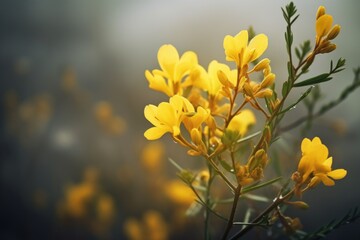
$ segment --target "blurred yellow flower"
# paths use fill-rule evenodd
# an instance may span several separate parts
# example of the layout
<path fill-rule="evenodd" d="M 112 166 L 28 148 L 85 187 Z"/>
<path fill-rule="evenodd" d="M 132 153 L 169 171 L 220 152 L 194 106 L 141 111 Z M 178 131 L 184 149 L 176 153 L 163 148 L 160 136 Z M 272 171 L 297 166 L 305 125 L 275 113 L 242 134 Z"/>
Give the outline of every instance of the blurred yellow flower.
<path fill-rule="evenodd" d="M 189 187 L 179 180 L 174 180 L 169 182 L 164 186 L 165 188 L 165 193 L 166 195 L 170 200 L 176 204 L 178 204 L 187 207 L 191 205 L 197 197 L 195 195 Z"/>
<path fill-rule="evenodd" d="M 126 121 L 121 117 L 113 114 L 113 109 L 110 103 L 106 101 L 100 101 L 95 105 L 94 112 L 95 117 L 99 124 L 102 129 L 107 133 L 115 135 L 119 135 L 123 133 L 126 129 Z"/>
<path fill-rule="evenodd" d="M 234 37 L 229 35 L 225 36 L 223 44 L 225 50 L 226 60 L 229 61 L 235 61 L 238 67 L 240 68 L 259 58 L 264 52 L 267 48 L 268 44 L 268 39 L 266 35 L 262 34 L 256 35 L 248 44 L 248 31 L 244 30 L 240 32 Z"/>
<path fill-rule="evenodd" d="M 91 200 L 95 193 L 95 186 L 91 184 L 86 183 L 82 183 L 80 184 L 71 186 L 66 190 L 65 203 L 65 212 L 71 216 L 75 218 L 80 218 L 85 217 L 88 212 L 87 206 L 88 206 L 90 200 Z"/>
<path fill-rule="evenodd" d="M 150 172 L 158 172 L 161 168 L 162 161 L 164 156 L 165 149 L 164 145 L 160 142 L 158 141 L 154 141 L 156 142 L 151 142 L 146 145 L 142 150 L 141 155 L 141 162 L 145 169 Z"/>
<path fill-rule="evenodd" d="M 160 47 L 157 57 L 161 70 L 156 69 L 151 72 L 148 70 L 146 70 L 145 75 L 149 83 L 150 88 L 164 93 L 169 96 L 172 96 L 178 94 L 182 94 L 182 81 L 186 75 L 188 75 L 198 64 L 197 56 L 194 52 L 190 51 L 185 52 L 180 58 L 178 52 L 174 46 L 169 44 L 167 44 Z"/>
<path fill-rule="evenodd" d="M 126 234 L 129 240 L 142 240 L 144 239 L 143 236 L 142 224 L 137 220 L 133 218 L 130 218 L 126 220 L 123 227 Z"/>
<path fill-rule="evenodd" d="M 232 118 L 227 128 L 227 130 L 237 133 L 237 136 L 240 137 L 245 135 L 247 131 L 250 126 L 256 123 L 256 119 L 254 114 L 251 110 L 247 109 L 244 110 L 239 113 L 239 114 Z"/>
<path fill-rule="evenodd" d="M 160 213 L 152 210 L 148 210 L 148 211 L 144 213 L 143 217 L 140 221 L 133 218 L 127 219 L 124 224 L 124 230 L 129 240 L 165 240 L 169 238 L 169 232 L 167 224 Z"/>
<path fill-rule="evenodd" d="M 144 235 L 144 239 L 151 240 L 164 240 L 168 239 L 168 227 L 163 217 L 159 212 L 151 210 L 149 210 L 144 214 L 143 219 L 143 223 L 146 230 L 146 235 Z"/>
<path fill-rule="evenodd" d="M 100 101 L 95 105 L 94 112 L 96 119 L 100 122 L 106 122 L 110 120 L 108 119 L 111 119 L 113 115 L 113 111 L 112 107 L 110 103 L 106 101 Z"/>
<path fill-rule="evenodd" d="M 332 162 L 332 157 L 328 157 L 328 148 L 321 142 L 320 138 L 316 137 L 312 140 L 305 138 L 302 142 L 301 147 L 302 153 L 302 157 L 299 163 L 298 167 L 298 171 L 301 176 L 301 180 L 299 184 L 305 183 L 310 179 L 309 187 L 313 187 L 322 181 L 325 186 L 333 186 L 335 183 L 333 179 L 337 180 L 346 177 L 347 171 L 343 169 L 331 170 Z"/>
<path fill-rule="evenodd" d="M 112 221 L 115 216 L 115 207 L 113 198 L 109 195 L 103 194 L 98 198 L 98 200 L 96 208 L 98 220 L 102 223 L 108 223 Z"/>

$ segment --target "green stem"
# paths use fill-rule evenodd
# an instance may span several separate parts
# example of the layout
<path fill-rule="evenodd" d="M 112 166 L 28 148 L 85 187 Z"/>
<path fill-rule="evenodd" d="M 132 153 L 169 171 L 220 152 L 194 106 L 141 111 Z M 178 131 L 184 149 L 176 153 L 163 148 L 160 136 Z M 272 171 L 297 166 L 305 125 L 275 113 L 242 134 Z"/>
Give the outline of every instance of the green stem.
<path fill-rule="evenodd" d="M 275 199 L 271 205 L 270 205 L 261 213 L 251 222 L 251 224 L 245 226 L 245 228 L 244 228 L 231 237 L 230 240 L 233 240 L 238 239 L 244 235 L 249 231 L 255 226 L 258 226 L 260 221 L 267 215 L 272 211 L 284 201 L 293 195 L 294 191 L 294 190 L 289 191 L 284 197 L 279 196 L 276 198 Z"/>
<path fill-rule="evenodd" d="M 216 164 L 211 158 L 207 157 L 207 159 L 210 164 L 214 169 L 226 183 L 234 192 L 236 188 L 226 176 L 217 166 Z"/>
<path fill-rule="evenodd" d="M 238 204 L 238 200 L 240 196 L 242 186 L 240 185 L 238 185 L 235 191 L 235 193 L 234 197 L 231 211 L 230 215 L 226 228 L 222 237 L 222 240 L 225 240 L 227 237 L 230 231 L 232 226 L 233 226 L 234 218 L 236 210 L 237 204 Z"/>
<path fill-rule="evenodd" d="M 213 174 L 212 167 L 208 164 L 209 175 L 210 175 L 208 183 L 206 188 L 205 199 L 205 205 L 209 207 L 205 207 L 204 218 L 205 225 L 204 230 L 204 235 L 206 240 L 209 240 L 210 238 L 209 225 L 209 215 L 210 211 L 209 208 L 211 208 L 210 203 L 210 191 L 213 179 Z"/>

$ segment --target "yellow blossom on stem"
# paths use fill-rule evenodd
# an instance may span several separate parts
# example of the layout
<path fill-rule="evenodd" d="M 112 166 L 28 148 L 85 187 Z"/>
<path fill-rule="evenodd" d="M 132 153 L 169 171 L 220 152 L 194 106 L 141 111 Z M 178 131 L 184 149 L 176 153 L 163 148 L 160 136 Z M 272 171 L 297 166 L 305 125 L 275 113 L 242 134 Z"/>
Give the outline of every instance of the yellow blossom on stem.
<path fill-rule="evenodd" d="M 312 140 L 305 138 L 302 142 L 301 147 L 302 153 L 302 157 L 299 162 L 297 174 L 293 174 L 293 178 L 297 183 L 298 189 L 302 184 L 308 183 L 308 187 L 313 187 L 322 181 L 324 185 L 328 186 L 332 186 L 335 184 L 334 179 L 337 180 L 346 177 L 347 171 L 343 169 L 332 170 L 332 157 L 328 157 L 328 148 L 321 142 L 320 138 L 316 137 Z"/>
<path fill-rule="evenodd" d="M 190 51 L 185 52 L 180 58 L 178 52 L 174 46 L 169 44 L 167 44 L 160 47 L 158 51 L 158 60 L 161 70 L 156 69 L 151 72 L 148 70 L 145 71 L 145 76 L 149 83 L 150 88 L 164 93 L 169 96 L 172 96 L 178 94 L 182 94 L 182 82 L 183 78 L 189 74 L 198 64 L 197 56 L 194 52 Z"/>
<path fill-rule="evenodd" d="M 208 119 L 210 115 L 210 111 L 199 106 L 197 109 L 196 113 L 194 110 L 195 109 L 188 109 L 189 113 L 190 114 L 186 115 L 183 121 L 184 125 L 189 132 L 194 128 L 198 129 L 201 125 L 203 123 Z"/>
<path fill-rule="evenodd" d="M 254 113 L 250 110 L 246 109 L 242 111 L 239 114 L 232 118 L 227 128 L 227 130 L 235 131 L 239 133 L 243 137 L 246 133 L 249 127 L 250 126 L 256 123 L 256 119 Z"/>
<path fill-rule="evenodd" d="M 251 126 L 256 123 L 256 119 L 254 114 L 251 110 L 245 109 L 238 114 L 232 118 L 226 129 L 222 138 L 223 143 L 226 145 L 232 144 L 234 142 L 238 140 L 246 134 L 250 126 Z"/>
<path fill-rule="evenodd" d="M 182 121 L 184 117 L 184 111 L 190 106 L 192 106 L 190 102 L 186 99 L 178 95 L 176 95 L 170 98 L 169 102 L 163 102 L 158 105 L 160 106 L 147 105 L 144 110 L 144 114 L 146 119 L 155 126 L 145 131 L 144 136 L 149 140 L 154 140 L 158 139 L 168 132 L 172 133 L 173 136 L 177 136 L 180 135 L 180 126 Z"/>
<path fill-rule="evenodd" d="M 316 31 L 316 47 L 315 45 L 316 52 L 321 53 L 325 53 L 330 52 L 336 49 L 336 45 L 330 42 L 330 40 L 333 40 L 339 34 L 341 27 L 337 24 L 333 26 L 332 27 L 333 21 L 333 17 L 330 15 L 325 13 L 326 9 L 322 6 L 320 6 L 317 13 L 315 29 Z"/>
<path fill-rule="evenodd" d="M 242 67 L 259 58 L 264 52 L 267 48 L 268 44 L 268 39 L 266 35 L 262 34 L 256 35 L 248 44 L 248 31 L 244 30 L 234 36 L 227 35 L 224 39 L 223 45 L 225 50 L 226 60 L 229 61 L 235 61 L 238 67 L 242 68 Z"/>

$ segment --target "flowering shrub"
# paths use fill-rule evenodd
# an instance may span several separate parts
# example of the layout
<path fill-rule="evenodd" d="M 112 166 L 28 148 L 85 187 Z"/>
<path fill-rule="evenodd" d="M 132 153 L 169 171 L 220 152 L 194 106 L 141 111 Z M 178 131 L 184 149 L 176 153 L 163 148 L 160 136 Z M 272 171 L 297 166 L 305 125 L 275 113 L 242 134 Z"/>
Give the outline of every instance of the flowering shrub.
<path fill-rule="evenodd" d="M 145 75 L 151 89 L 158 91 L 168 96 L 169 100 L 158 105 L 147 105 L 144 111 L 145 117 L 153 126 L 146 131 L 144 135 L 149 140 L 156 140 L 169 132 L 175 142 L 186 148 L 189 155 L 203 157 L 207 167 L 207 177 L 198 182 L 198 175 L 204 171 L 196 172 L 184 169 L 172 160 L 173 164 L 180 170 L 179 176 L 195 194 L 197 203 L 203 207 L 205 224 L 204 237 L 210 240 L 209 219 L 211 214 L 228 222 L 221 238 L 227 240 L 234 225 L 242 225 L 241 230 L 234 233 L 230 239 L 235 239 L 244 235 L 256 226 L 271 228 L 276 222 L 280 223 L 287 234 L 300 237 L 306 233 L 299 231 L 301 224 L 299 219 L 286 216 L 283 206 L 288 205 L 304 208 L 309 207 L 300 199 L 305 191 L 316 186 L 321 182 L 326 186 L 333 186 L 335 181 L 344 178 L 347 173 L 344 169 L 331 170 L 332 160 L 327 149 L 318 136 L 312 139 L 304 138 L 301 144 L 302 155 L 299 161 L 298 170 L 288 170 L 294 172 L 291 177 L 292 183 L 283 176 L 277 176 L 269 180 L 264 169 L 275 161 L 270 160 L 270 147 L 280 137 L 282 132 L 289 130 L 305 122 L 309 123 L 340 102 L 359 85 L 357 80 L 342 93 L 342 98 L 325 106 L 317 113 L 309 112 L 309 116 L 283 128 L 279 127 L 284 116 L 300 102 L 304 102 L 310 108 L 317 101 L 319 93 L 318 85 L 332 79 L 333 75 L 344 69 L 345 61 L 340 58 L 335 65 L 331 62 L 330 71 L 301 81 L 303 75 L 308 74 L 317 55 L 333 52 L 337 46 L 332 42 L 340 32 L 340 25 L 333 25 L 333 17 L 327 13 L 324 7 L 319 7 L 315 19 L 315 43 L 312 49 L 310 41 L 306 41 L 299 47 L 294 48 L 292 26 L 298 17 L 294 3 L 289 3 L 283 11 L 287 26 L 285 37 L 288 56 L 288 78 L 283 84 L 280 92 L 274 87 L 281 84 L 272 70 L 270 59 L 261 57 L 268 47 L 268 37 L 264 34 L 255 34 L 251 31 L 243 30 L 234 36 L 229 35 L 225 36 L 223 43 L 226 60 L 234 63 L 235 67 L 216 61 L 211 61 L 207 69 L 199 65 L 196 53 L 188 51 L 180 55 L 174 46 L 167 44 L 160 47 L 157 56 L 160 68 L 151 71 L 146 70 Z M 252 219 L 246 215 L 243 222 L 237 222 L 237 208 L 246 206 L 240 202 L 243 197 L 257 201 L 263 197 L 252 193 L 256 190 L 276 184 L 283 183 L 274 195 L 274 199 L 262 213 Z M 229 213 L 218 211 L 217 205 L 221 200 L 221 196 L 213 196 L 212 188 L 215 178 L 220 178 L 225 184 L 232 195 Z M 310 86 L 293 104 L 288 102 L 293 89 Z M 262 129 L 255 133 L 252 129 Z"/>

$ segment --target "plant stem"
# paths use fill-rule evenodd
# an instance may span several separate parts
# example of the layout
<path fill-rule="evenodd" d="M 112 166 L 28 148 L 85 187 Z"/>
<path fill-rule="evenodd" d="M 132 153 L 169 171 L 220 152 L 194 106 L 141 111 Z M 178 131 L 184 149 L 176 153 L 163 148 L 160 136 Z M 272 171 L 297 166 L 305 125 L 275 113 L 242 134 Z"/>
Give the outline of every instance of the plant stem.
<path fill-rule="evenodd" d="M 227 237 L 230 231 L 232 226 L 233 226 L 234 218 L 236 210 L 237 204 L 238 204 L 238 200 L 240 196 L 242 186 L 239 184 L 236 189 L 234 197 L 231 211 L 230 215 L 226 228 L 222 237 L 222 240 L 225 240 Z"/>
<path fill-rule="evenodd" d="M 233 236 L 229 239 L 232 240 L 239 239 L 240 237 L 244 235 L 249 231 L 255 226 L 257 226 L 260 221 L 267 215 L 283 202 L 285 200 L 292 196 L 294 192 L 294 189 L 289 192 L 283 197 L 279 196 L 276 198 L 275 199 L 271 205 L 270 205 L 260 214 L 251 222 L 251 224 L 245 226 L 242 230 L 238 232 Z"/>
<path fill-rule="evenodd" d="M 205 208 L 204 215 L 204 221 L 205 225 L 204 230 L 204 236 L 206 240 L 209 240 L 210 238 L 209 225 L 209 215 L 210 211 L 209 208 L 211 208 L 210 203 L 210 191 L 213 179 L 213 167 L 208 164 L 209 175 L 210 175 L 208 183 L 206 188 L 205 199 L 205 205 L 209 207 L 207 207 Z"/>

